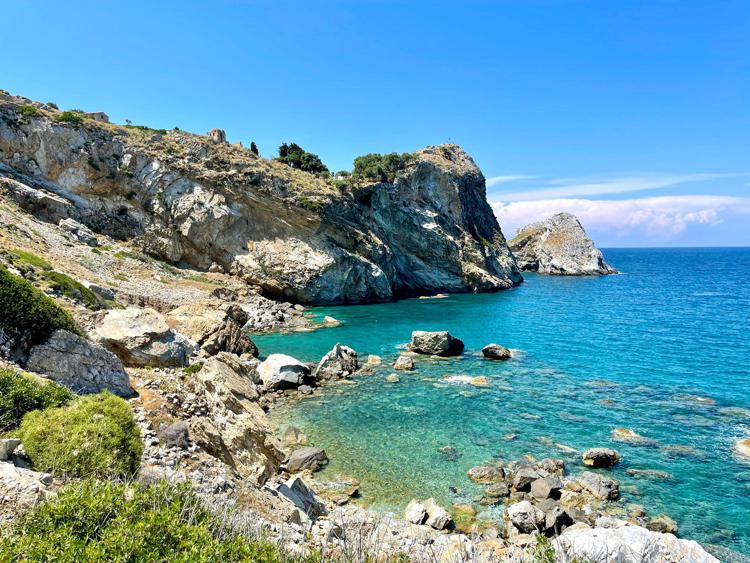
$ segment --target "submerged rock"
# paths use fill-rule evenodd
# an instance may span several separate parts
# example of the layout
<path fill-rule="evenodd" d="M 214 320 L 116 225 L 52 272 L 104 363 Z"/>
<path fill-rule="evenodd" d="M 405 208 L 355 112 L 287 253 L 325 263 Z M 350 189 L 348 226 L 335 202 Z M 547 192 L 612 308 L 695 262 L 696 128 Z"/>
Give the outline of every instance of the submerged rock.
<path fill-rule="evenodd" d="M 585 451 L 582 456 L 583 463 L 587 466 L 597 468 L 606 468 L 611 467 L 620 462 L 620 456 L 618 452 L 609 448 L 592 448 Z"/>
<path fill-rule="evenodd" d="M 631 429 L 627 428 L 614 428 L 611 433 L 611 437 L 613 440 L 634 445 L 638 445 L 652 447 L 658 446 L 658 443 L 654 440 L 643 436 Z"/>
<path fill-rule="evenodd" d="M 412 332 L 412 339 L 409 347 L 411 351 L 422 354 L 440 356 L 456 356 L 462 354 L 464 347 L 464 343 L 446 331 L 435 332 L 417 331 Z"/>
<path fill-rule="evenodd" d="M 559 213 L 543 221 L 524 226 L 509 243 L 518 264 L 522 271 L 534 271 L 545 274 L 564 275 L 604 275 L 618 272 L 606 263 L 601 253 L 590 239 L 576 217 L 568 213 Z"/>
<path fill-rule="evenodd" d="M 734 446 L 734 450 L 737 454 L 737 455 L 746 460 L 750 461 L 750 437 L 745 439 L 741 439 L 736 442 Z"/>
<path fill-rule="evenodd" d="M 494 465 L 483 465 L 471 468 L 467 473 L 467 476 L 473 481 L 482 484 L 492 484 L 502 482 L 505 478 L 506 474 L 502 467 Z"/>
<path fill-rule="evenodd" d="M 482 349 L 482 353 L 484 357 L 489 359 L 502 361 L 510 359 L 512 355 L 509 349 L 499 345 L 493 343 L 486 346 Z"/>
<path fill-rule="evenodd" d="M 399 370 L 412 370 L 414 367 L 414 363 L 412 358 L 408 356 L 404 355 L 399 355 L 393 366 L 394 369 Z"/>

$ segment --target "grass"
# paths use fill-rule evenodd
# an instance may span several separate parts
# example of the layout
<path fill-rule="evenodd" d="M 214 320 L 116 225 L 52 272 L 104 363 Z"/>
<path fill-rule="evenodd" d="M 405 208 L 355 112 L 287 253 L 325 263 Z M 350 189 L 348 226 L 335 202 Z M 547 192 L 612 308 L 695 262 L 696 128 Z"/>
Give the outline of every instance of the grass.
<path fill-rule="evenodd" d="M 80 397 L 64 406 L 31 412 L 25 415 L 17 433 L 36 470 L 48 472 L 62 476 L 82 478 L 94 477 L 105 478 L 131 478 L 139 470 L 142 447 L 139 430 L 134 420 L 131 406 L 124 400 L 106 392 L 98 394 Z"/>
<path fill-rule="evenodd" d="M 22 264 L 27 265 L 44 270 L 52 270 L 52 265 L 44 259 L 30 252 L 19 249 L 12 249 L 10 252 L 12 256 L 11 258 L 14 264 Z"/>
<path fill-rule="evenodd" d="M 300 196 L 296 201 L 298 206 L 313 212 L 316 213 L 320 212 L 324 206 L 321 202 L 311 199 L 305 196 Z"/>
<path fill-rule="evenodd" d="M 77 301 L 82 302 L 87 309 L 96 310 L 100 308 L 100 304 L 94 293 L 79 282 L 67 275 L 56 271 L 47 271 L 43 276 L 53 289 L 68 298 Z"/>
<path fill-rule="evenodd" d="M 123 274 L 119 273 L 118 273 L 113 276 L 113 277 L 118 280 L 121 281 L 126 282 L 130 281 L 130 278 L 129 278 Z"/>
<path fill-rule="evenodd" d="M 26 414 L 32 411 L 63 406 L 76 396 L 66 388 L 51 382 L 45 383 L 35 379 L 28 375 L 11 369 L 0 368 L 0 434 L 8 433 L 18 428 Z"/>
<path fill-rule="evenodd" d="M 64 111 L 54 116 L 54 120 L 58 122 L 73 124 L 79 124 L 83 122 L 83 118 L 78 112 L 72 111 Z"/>
<path fill-rule="evenodd" d="M 71 316 L 57 305 L 54 300 L 45 295 L 25 279 L 11 274 L 8 270 L 0 266 L 0 320 L 0 327 L 19 348 L 26 349 L 34 345 L 45 342 L 54 331 L 60 329 L 68 330 L 77 334 L 82 333 Z"/>
<path fill-rule="evenodd" d="M 27 117 L 31 117 L 40 116 L 41 113 L 39 109 L 32 105 L 25 104 L 18 107 L 18 111 L 22 116 Z"/>
<path fill-rule="evenodd" d="M 38 506 L 18 520 L 10 534 L 0 540 L 0 561 L 75 561 L 182 562 L 213 563 L 221 561 L 279 563 L 290 561 L 320 562 L 320 557 L 291 558 L 282 553 L 276 544 L 259 538 L 251 539 L 234 532 L 226 522 L 209 511 L 187 486 L 172 486 L 162 482 L 139 490 L 122 484 L 100 483 L 88 480 L 63 488 L 55 498 Z"/>

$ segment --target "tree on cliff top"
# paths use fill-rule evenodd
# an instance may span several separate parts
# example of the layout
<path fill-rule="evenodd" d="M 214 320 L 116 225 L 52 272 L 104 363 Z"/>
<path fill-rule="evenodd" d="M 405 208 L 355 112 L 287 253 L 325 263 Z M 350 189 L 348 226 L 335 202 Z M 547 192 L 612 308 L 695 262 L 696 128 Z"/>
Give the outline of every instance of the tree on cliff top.
<path fill-rule="evenodd" d="M 328 174 L 329 170 L 322 162 L 318 155 L 313 154 L 306 151 L 301 147 L 295 143 L 283 143 L 279 148 L 279 156 L 275 159 L 284 163 L 293 168 L 312 173 L 323 173 Z"/>

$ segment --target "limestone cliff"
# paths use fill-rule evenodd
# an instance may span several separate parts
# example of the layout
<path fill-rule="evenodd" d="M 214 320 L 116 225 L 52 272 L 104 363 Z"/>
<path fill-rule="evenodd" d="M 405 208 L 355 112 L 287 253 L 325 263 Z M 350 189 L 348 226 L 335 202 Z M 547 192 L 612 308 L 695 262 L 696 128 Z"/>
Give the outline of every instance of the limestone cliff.
<path fill-rule="evenodd" d="M 602 253 L 595 246 L 576 217 L 567 213 L 559 213 L 543 221 L 524 226 L 510 242 L 510 247 L 521 269 L 525 271 L 536 271 L 543 274 L 564 275 L 604 275 L 618 272 L 605 262 Z"/>
<path fill-rule="evenodd" d="M 510 288 L 522 279 L 491 208 L 486 202 L 484 177 L 472 159 L 455 144 L 421 149 L 392 183 L 341 184 L 257 156 L 247 149 L 190 133 L 118 126 L 76 116 L 68 120 L 56 108 L 0 92 L 0 195 L 12 197 L 38 216 L 56 222 L 69 216 L 103 234 L 134 242 L 142 250 L 166 261 L 206 269 L 216 265 L 263 289 L 270 296 L 302 302 L 357 302 L 388 299 L 395 296 L 440 291 L 488 291 Z"/>

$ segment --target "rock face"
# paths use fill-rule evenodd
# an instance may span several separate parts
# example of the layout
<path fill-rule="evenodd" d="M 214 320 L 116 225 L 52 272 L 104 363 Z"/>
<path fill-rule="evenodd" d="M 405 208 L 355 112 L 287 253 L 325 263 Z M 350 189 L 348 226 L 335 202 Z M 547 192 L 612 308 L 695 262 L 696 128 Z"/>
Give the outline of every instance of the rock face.
<path fill-rule="evenodd" d="M 314 371 L 313 376 L 317 381 L 346 378 L 350 376 L 359 369 L 358 358 L 357 352 L 351 348 L 337 343 L 321 360 Z"/>
<path fill-rule="evenodd" d="M 97 393 L 103 391 L 109 391 L 119 396 L 130 397 L 134 393 L 130 385 L 128 376 L 120 360 L 111 352 L 99 345 L 68 331 L 58 330 L 53 333 L 47 342 L 32 348 L 25 367 L 69 388 L 78 393 Z"/>
<path fill-rule="evenodd" d="M 194 341 L 208 354 L 214 355 L 220 352 L 227 352 L 239 355 L 247 353 L 254 356 L 258 356 L 258 349 L 243 331 L 243 326 L 248 322 L 248 315 L 237 303 L 228 303 L 218 299 L 209 299 L 193 303 L 189 303 L 171 311 L 167 316 L 167 323 L 174 329 Z"/>
<path fill-rule="evenodd" d="M 562 275 L 604 275 L 618 272 L 606 263 L 601 253 L 587 236 L 585 231 L 576 216 L 566 213 L 559 213 L 544 221 L 528 225 L 522 228 L 509 244 L 520 268 L 524 271 L 534 271 L 545 274 Z"/>
<path fill-rule="evenodd" d="M 94 321 L 95 327 L 89 333 L 93 339 L 118 356 L 125 365 L 136 367 L 159 367 L 186 366 L 196 347 L 186 338 L 170 329 L 162 315 L 151 308 L 129 308 L 127 309 L 113 309 L 99 313 Z"/>
<path fill-rule="evenodd" d="M 462 354 L 464 347 L 464 343 L 451 335 L 446 331 L 436 332 L 414 331 L 412 337 L 409 349 L 414 352 L 427 355 L 444 356 L 456 356 Z"/>
<path fill-rule="evenodd" d="M 44 220 L 74 219 L 95 231 L 136 242 L 143 251 L 166 261 L 208 270 L 213 264 L 260 287 L 270 296 L 298 302 L 363 302 L 419 293 L 490 291 L 509 288 L 523 281 L 486 196 L 484 176 L 469 155 L 455 144 L 420 149 L 394 180 L 338 189 L 314 175 L 259 157 L 243 147 L 225 144 L 218 132 L 210 138 L 172 130 L 163 135 L 84 120 L 81 124 L 55 122 L 53 108 L 32 119 L 21 115 L 18 108 L 27 101 L 0 93 L 0 164 L 7 165 L 8 194 Z"/>
<path fill-rule="evenodd" d="M 628 563 L 716 563 L 720 561 L 708 553 L 695 541 L 679 539 L 673 535 L 653 532 L 639 526 L 624 525 L 619 527 L 593 528 L 586 526 L 574 526 L 565 530 L 559 538 L 552 541 L 557 553 L 566 553 L 566 560 L 605 561 Z"/>

